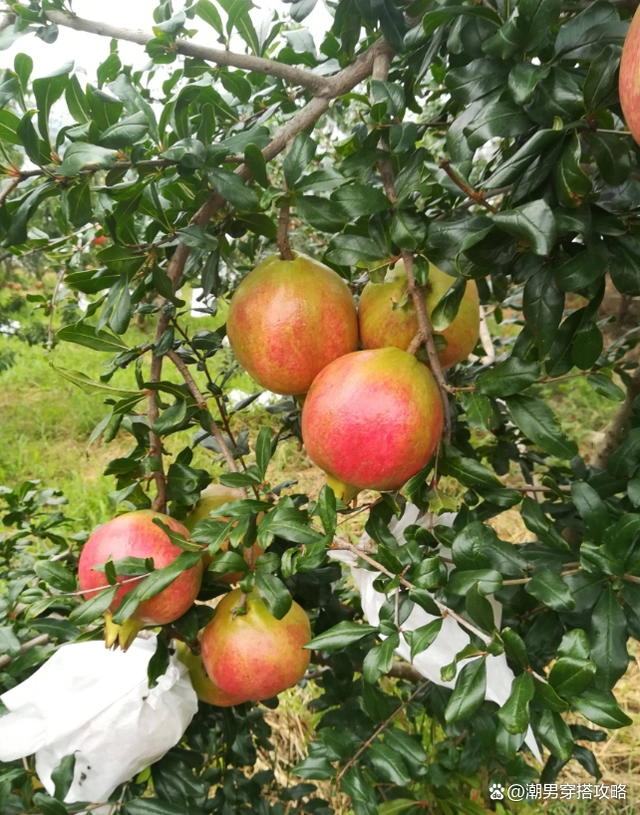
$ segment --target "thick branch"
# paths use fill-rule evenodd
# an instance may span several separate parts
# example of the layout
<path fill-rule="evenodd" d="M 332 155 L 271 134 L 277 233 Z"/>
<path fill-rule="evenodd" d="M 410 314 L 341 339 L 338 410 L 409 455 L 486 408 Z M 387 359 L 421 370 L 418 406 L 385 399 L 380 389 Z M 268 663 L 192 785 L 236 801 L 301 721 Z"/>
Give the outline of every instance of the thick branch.
<path fill-rule="evenodd" d="M 289 242 L 288 235 L 289 220 L 290 206 L 291 202 L 289 197 L 287 197 L 280 209 L 278 225 L 277 240 L 277 244 L 282 260 L 293 261 L 293 256 Z"/>
<path fill-rule="evenodd" d="M 184 56 L 200 59 L 222 66 L 228 66 L 272 76 L 306 88 L 318 94 L 326 93 L 328 82 L 326 78 L 314 74 L 309 71 L 272 60 L 209 47 L 186 40 L 178 40 L 172 48 L 175 52 Z M 84 19 L 68 13 L 59 11 L 50 11 L 46 13 L 49 20 L 60 26 L 101 36 L 132 42 L 144 46 L 154 37 L 153 33 L 123 28 L 107 23 Z"/>

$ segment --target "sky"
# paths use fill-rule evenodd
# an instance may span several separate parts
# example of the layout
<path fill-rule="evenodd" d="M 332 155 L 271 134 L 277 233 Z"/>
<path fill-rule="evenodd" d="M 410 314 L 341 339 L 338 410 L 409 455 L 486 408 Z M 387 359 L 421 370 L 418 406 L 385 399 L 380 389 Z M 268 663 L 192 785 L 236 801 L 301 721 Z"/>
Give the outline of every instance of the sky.
<path fill-rule="evenodd" d="M 12 68 L 15 55 L 21 52 L 29 54 L 34 61 L 33 77 L 45 76 L 73 59 L 76 69 L 86 71 L 87 81 L 94 83 L 96 68 L 109 54 L 109 38 L 72 30 L 60 27 L 59 37 L 53 45 L 47 45 L 33 35 L 27 35 L 16 42 L 10 49 L 0 52 L 0 68 Z M 106 3 L 95 0 L 74 0 L 73 9 L 79 17 L 110 23 L 124 28 L 150 30 L 153 22 L 152 12 L 158 4 L 157 0 L 110 0 Z M 311 32 L 317 45 L 321 42 L 332 23 L 332 19 L 323 2 L 319 0 L 314 10 L 303 23 Z M 250 12 L 255 25 L 277 10 L 281 17 L 288 15 L 288 6 L 280 0 L 254 0 L 256 8 Z M 148 58 L 142 46 L 120 41 L 119 52 L 123 62 L 139 69 L 148 64 Z M 220 47 L 213 30 L 197 17 L 188 27 L 200 30 L 194 40 L 215 47 Z M 178 1 L 174 8 L 181 7 Z"/>

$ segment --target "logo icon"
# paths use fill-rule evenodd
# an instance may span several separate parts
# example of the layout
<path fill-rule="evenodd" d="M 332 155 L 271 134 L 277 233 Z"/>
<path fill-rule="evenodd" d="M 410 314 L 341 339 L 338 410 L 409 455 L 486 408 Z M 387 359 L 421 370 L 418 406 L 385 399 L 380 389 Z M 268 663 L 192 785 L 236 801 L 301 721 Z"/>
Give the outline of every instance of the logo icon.
<path fill-rule="evenodd" d="M 503 785 L 499 783 L 495 782 L 490 785 L 489 790 L 489 796 L 491 800 L 504 800 L 504 793 L 505 789 Z"/>

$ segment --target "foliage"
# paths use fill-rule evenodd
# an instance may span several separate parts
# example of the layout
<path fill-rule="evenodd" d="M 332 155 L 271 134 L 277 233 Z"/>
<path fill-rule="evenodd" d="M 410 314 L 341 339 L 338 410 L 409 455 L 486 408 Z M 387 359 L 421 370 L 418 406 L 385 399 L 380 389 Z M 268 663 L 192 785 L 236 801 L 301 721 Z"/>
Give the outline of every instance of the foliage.
<path fill-rule="evenodd" d="M 629 15 L 605 0 L 565 8 L 557 0 L 415 3 L 339 0 L 332 29 L 318 49 L 301 25 L 315 3 L 295 0 L 288 20 L 255 29 L 247 2 L 188 0 L 183 7 L 162 1 L 155 10 L 147 69 L 136 73 L 121 62 L 116 39 L 92 87 L 68 64 L 48 77 L 33 79 L 30 57 L 21 53 L 0 78 L 0 143 L 7 157 L 24 150 L 23 165 L 4 161 L 4 172 L 17 186 L 0 209 L 1 244 L 16 257 L 44 249 L 65 271 L 65 285 L 85 299 L 84 317 L 58 330 L 58 339 L 108 360 L 99 378 L 58 367 L 59 375 L 106 405 L 91 438 L 127 438 L 130 450 L 108 464 L 116 510 L 168 505 L 172 515 L 183 518 L 212 478 L 194 449 L 232 465 L 220 481 L 250 492 L 196 527 L 193 540 L 214 556 L 201 595 L 206 600 L 223 591 L 213 578 L 235 554 L 218 551 L 228 533 L 237 553 L 257 541 L 269 551 L 242 580 L 245 591 L 255 583 L 276 616 L 285 612 L 291 594 L 311 615 L 320 658 L 332 667 L 317 678 L 318 730 L 290 788 L 277 787 L 269 771 L 252 775 L 256 747 L 269 745 L 260 707 L 221 711 L 203 706 L 181 745 L 116 795 L 125 813 L 282 811 L 291 800 L 304 812 L 330 813 L 330 802 L 311 797 L 316 781 L 339 780 L 357 815 L 414 809 L 426 800 L 435 812 L 479 812 L 491 781 L 531 782 L 540 775 L 521 746 L 529 725 L 550 754 L 540 778 L 549 784 L 572 756 L 597 777 L 598 766 L 585 743 L 603 738 L 599 729 L 567 727 L 561 713 L 576 709 L 600 729 L 628 725 L 611 691 L 628 665 L 627 639 L 640 633 L 638 477 L 640 418 L 634 402 L 623 442 L 600 467 L 586 462 L 542 395 L 555 379 L 582 375 L 595 392 L 619 402 L 632 379 L 633 332 L 604 348 L 598 311 L 608 282 L 624 295 L 640 295 L 638 150 L 623 129 L 615 78 Z M 449 373 L 446 396 L 452 416 L 452 442 L 403 491 L 368 503 L 366 529 L 387 572 L 376 585 L 389 596 L 378 627 L 353 629 L 362 616 L 357 597 L 329 555 L 339 522 L 353 514 L 326 489 L 311 497 L 270 479 L 272 451 L 299 434 L 299 411 L 290 399 L 272 407 L 273 424 L 254 441 L 233 433 L 225 396 L 234 367 L 224 346 L 224 326 L 186 333 L 185 281 L 202 288 L 201 310 L 210 316 L 276 239 L 276 214 L 286 201 L 292 208 L 294 247 L 310 250 L 343 275 L 355 292 L 406 252 L 413 253 L 417 281 L 427 284 L 428 259 L 451 275 L 477 280 L 482 302 L 499 326 L 492 350 Z M 0 542 L 5 593 L 0 610 L 3 687 L 24 679 L 60 642 L 101 635 L 99 619 L 75 595 L 74 557 L 86 536 L 60 511 L 60 495 L 27 482 L 3 494 L 7 532 Z M 379 679 L 391 668 L 391 647 L 415 602 L 434 614 L 454 612 L 472 634 L 455 690 Z M 62 0 L 11 5 L 15 19 L 0 35 L 0 47 L 31 31 L 51 43 L 68 20 Z M 17 763 L 0 769 L 0 801 L 6 813 L 69 811 L 33 788 L 33 773 Z M 441 507 L 440 476 L 458 484 L 453 527 L 407 528 L 400 547 L 387 526 L 409 499 L 423 510 Z M 220 64 L 188 49 L 195 16 L 213 28 L 219 42 L 272 62 Z M 504 652 L 517 678 L 503 708 L 484 700 L 488 659 Z M 486 522 L 515 507 L 535 541 L 518 546 L 499 538 Z M 94 236 L 96 223 L 109 239 L 87 270 L 79 230 Z M 381 36 L 395 53 L 388 78 L 370 80 L 374 54 L 385 54 Z M 176 361 L 195 378 L 204 399 L 160 370 Z M 131 329 L 133 315 L 151 315 L 159 327 L 152 342 Z M 201 619 L 190 611 L 173 630 L 194 645 Z M 163 446 L 186 429 L 194 434 L 163 469 Z M 389 158 L 395 178 L 396 202 L 385 195 L 378 164 Z M 55 215 L 51 234 L 31 227 L 44 205 Z M 421 743 L 424 714 L 440 725 L 434 743 Z M 56 133 L 50 115 L 53 102 L 66 105 L 67 120 Z M 431 630 L 412 637 L 414 654 L 429 649 Z M 20 645 L 43 631 L 50 640 L 20 654 Z M 134 370 L 136 386 L 116 384 L 119 370 Z M 502 603 L 502 622 L 497 628 L 487 594 Z M 51 309 L 52 297 L 43 293 L 32 300 Z M 443 668 L 443 679 L 456 677 L 456 664 Z"/>

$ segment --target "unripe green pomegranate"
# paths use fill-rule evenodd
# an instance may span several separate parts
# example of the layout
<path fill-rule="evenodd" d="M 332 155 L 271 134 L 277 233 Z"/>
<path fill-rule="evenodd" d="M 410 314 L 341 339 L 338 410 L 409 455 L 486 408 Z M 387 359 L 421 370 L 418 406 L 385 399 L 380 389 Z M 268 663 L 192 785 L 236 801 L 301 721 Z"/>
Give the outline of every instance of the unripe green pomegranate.
<path fill-rule="evenodd" d="M 410 354 L 394 347 L 352 353 L 340 358 L 323 370 L 315 380 L 305 400 L 302 417 L 302 434 L 308 454 L 312 461 L 329 475 L 328 482 L 338 497 L 348 502 L 360 489 L 391 490 L 399 489 L 426 464 L 436 450 L 443 428 L 443 408 L 437 386 L 429 369 Z"/>
<path fill-rule="evenodd" d="M 280 621 L 273 617 L 255 589 L 246 598 L 245 609 L 239 608 L 242 594 L 239 588 L 225 596 L 217 606 L 215 616 L 205 628 L 202 638 L 202 659 L 209 678 L 221 691 L 246 700 L 259 701 L 273 697 L 299 681 L 304 675 L 310 659 L 310 652 L 302 647 L 311 639 L 309 619 L 303 609 L 295 601 L 286 615 Z"/>
<path fill-rule="evenodd" d="M 396 264 L 389 280 L 382 283 L 368 282 L 362 293 L 358 308 L 360 337 L 363 348 L 370 349 L 391 346 L 406 350 L 417 333 L 418 323 L 413 302 L 407 295 L 407 279 L 404 265 L 401 261 Z M 473 350 L 478 340 L 480 319 L 478 290 L 475 281 L 469 280 L 467 284 L 458 313 L 450 325 L 439 333 L 448 343 L 438 354 L 443 368 L 449 368 L 464 360 Z M 425 288 L 425 305 L 430 316 L 440 299 L 456 280 L 430 263 L 427 284 Z"/>
<path fill-rule="evenodd" d="M 356 349 L 358 341 L 357 315 L 354 300 L 346 284 L 337 273 L 311 258 L 298 254 L 292 261 L 282 260 L 279 255 L 271 255 L 259 264 L 241 283 L 231 299 L 227 321 L 227 332 L 232 349 L 241 366 L 264 388 L 282 395 L 301 395 L 307 392 L 316 375 L 333 360 Z"/>

